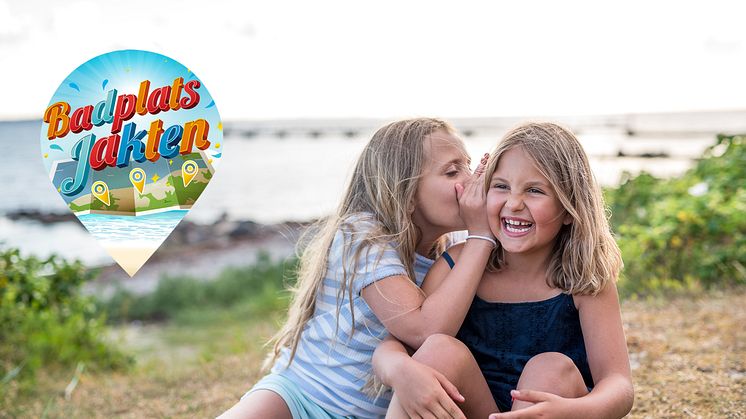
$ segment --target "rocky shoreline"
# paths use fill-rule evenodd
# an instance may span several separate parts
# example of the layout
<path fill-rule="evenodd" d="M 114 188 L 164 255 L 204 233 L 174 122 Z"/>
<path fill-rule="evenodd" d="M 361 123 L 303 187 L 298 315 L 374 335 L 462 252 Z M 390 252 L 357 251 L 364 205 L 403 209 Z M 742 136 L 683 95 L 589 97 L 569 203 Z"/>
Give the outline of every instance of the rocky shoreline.
<path fill-rule="evenodd" d="M 182 220 L 176 229 L 172 232 L 167 241 L 172 245 L 187 246 L 202 244 L 209 244 L 216 241 L 221 242 L 228 242 L 236 240 L 260 239 L 273 234 L 280 230 L 291 230 L 302 229 L 314 221 L 288 221 L 271 225 L 260 224 L 251 220 L 232 220 L 224 213 L 211 224 L 200 224 L 186 220 Z M 77 216 L 69 212 L 64 213 L 48 212 L 32 209 L 19 209 L 4 213 L 5 217 L 13 221 L 31 221 L 46 225 L 67 222 L 78 222 Z"/>
<path fill-rule="evenodd" d="M 231 220 L 225 213 L 211 224 L 200 224 L 183 219 L 148 261 L 133 277 L 129 277 L 116 263 L 96 268 L 100 271 L 95 280 L 85 286 L 85 292 L 105 298 L 121 287 L 135 294 L 145 294 L 155 290 L 160 279 L 166 277 L 187 276 L 203 280 L 213 279 L 225 269 L 231 267 L 240 267 L 253 264 L 261 253 L 265 253 L 275 261 L 294 255 L 297 241 L 301 234 L 312 221 L 301 222 L 289 221 L 277 224 L 267 225 L 248 220 Z M 69 222 L 79 223 L 74 214 L 52 213 L 35 210 L 16 210 L 3 215 L 14 221 L 36 222 L 46 225 Z"/>
<path fill-rule="evenodd" d="M 15 221 L 33 221 L 45 224 L 52 224 L 62 222 L 68 222 L 75 221 L 77 218 L 71 212 L 61 213 L 53 213 L 30 209 L 18 209 L 6 213 L 4 216 L 9 219 Z"/>

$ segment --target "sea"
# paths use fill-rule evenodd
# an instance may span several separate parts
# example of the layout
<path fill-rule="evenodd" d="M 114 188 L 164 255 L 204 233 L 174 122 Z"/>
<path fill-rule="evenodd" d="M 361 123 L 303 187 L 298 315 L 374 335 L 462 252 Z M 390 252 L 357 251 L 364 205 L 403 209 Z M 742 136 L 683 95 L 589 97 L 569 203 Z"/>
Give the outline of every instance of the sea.
<path fill-rule="evenodd" d="M 372 134 L 374 124 L 361 124 L 359 129 L 336 130 L 325 127 L 352 126 L 349 121 L 275 121 L 271 123 L 225 122 L 223 156 L 208 187 L 184 219 L 200 224 L 210 224 L 221 217 L 233 220 L 250 220 L 266 224 L 288 221 L 305 221 L 328 214 L 335 208 L 357 157 Z M 645 171 L 660 177 L 678 176 L 690 168 L 708 146 L 714 145 L 716 132 L 746 129 L 746 111 L 704 113 L 598 116 L 558 119 L 575 131 L 589 156 L 597 180 L 604 186 L 618 186 L 623 172 L 634 174 Z M 79 259 L 91 266 L 111 263 L 111 258 L 78 221 L 47 224 L 26 220 L 11 220 L 5 215 L 16 210 L 36 210 L 48 213 L 65 213 L 68 209 L 50 181 L 43 164 L 40 142 L 41 121 L 0 121 L 0 177 L 2 188 L 0 195 L 0 247 L 18 247 L 23 254 L 44 257 L 54 253 L 70 259 Z M 461 132 L 473 160 L 492 149 L 513 120 L 483 118 L 478 120 L 457 120 L 453 122 Z M 172 227 L 173 221 L 168 217 L 153 217 L 154 229 Z M 111 226 L 116 231 L 127 226 Z"/>

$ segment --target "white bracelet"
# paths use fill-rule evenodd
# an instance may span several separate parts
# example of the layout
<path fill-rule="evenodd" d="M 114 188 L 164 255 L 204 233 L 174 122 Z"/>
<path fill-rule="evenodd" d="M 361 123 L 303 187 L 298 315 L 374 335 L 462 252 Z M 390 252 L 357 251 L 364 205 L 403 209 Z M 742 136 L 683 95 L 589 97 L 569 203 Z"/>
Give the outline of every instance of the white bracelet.
<path fill-rule="evenodd" d="M 490 237 L 478 235 L 469 235 L 465 238 L 468 240 L 469 239 L 479 239 L 483 240 L 488 241 L 493 244 L 493 247 L 497 247 L 497 243 L 496 240 Z"/>

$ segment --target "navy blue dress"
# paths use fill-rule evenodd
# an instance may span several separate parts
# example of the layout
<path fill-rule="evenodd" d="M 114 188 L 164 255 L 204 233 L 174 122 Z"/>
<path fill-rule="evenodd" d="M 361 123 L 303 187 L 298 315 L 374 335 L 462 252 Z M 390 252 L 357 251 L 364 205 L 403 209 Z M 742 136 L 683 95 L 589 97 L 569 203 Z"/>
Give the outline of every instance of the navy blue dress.
<path fill-rule="evenodd" d="M 522 370 L 530 358 L 543 352 L 559 352 L 571 358 L 581 373 L 585 383 L 589 389 L 594 386 L 588 362 L 578 313 L 571 295 L 563 293 L 549 299 L 535 302 L 507 303 L 488 302 L 476 296 L 456 337 L 469 348 L 476 360 L 489 386 L 498 408 L 503 412 L 511 410 L 511 401 L 510 390 L 515 389 Z M 445 259 L 454 267 L 449 254 Z"/>

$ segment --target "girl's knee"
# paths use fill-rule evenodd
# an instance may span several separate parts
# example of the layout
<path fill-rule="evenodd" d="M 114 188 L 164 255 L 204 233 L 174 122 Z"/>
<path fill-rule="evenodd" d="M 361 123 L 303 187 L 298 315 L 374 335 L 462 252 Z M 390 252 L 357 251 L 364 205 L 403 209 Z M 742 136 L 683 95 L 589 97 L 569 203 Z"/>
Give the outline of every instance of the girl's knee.
<path fill-rule="evenodd" d="M 451 365 L 455 367 L 461 367 L 465 364 L 473 362 L 473 357 L 467 346 L 454 337 L 443 334 L 433 334 L 426 339 L 420 348 L 414 353 L 413 358 L 420 362 L 430 366 L 447 365 Z"/>
<path fill-rule="evenodd" d="M 528 361 L 523 370 L 535 370 L 542 374 L 547 374 L 559 376 L 561 377 L 576 370 L 577 368 L 571 358 L 559 352 L 546 352 L 534 356 Z"/>
<path fill-rule="evenodd" d="M 525 366 L 518 383 L 518 389 L 531 389 L 543 391 L 548 391 L 566 397 L 578 397 L 588 392 L 587 391 L 582 375 L 571 358 L 561 353 L 555 352 L 545 352 L 537 355 L 531 358 Z"/>
<path fill-rule="evenodd" d="M 440 333 L 436 333 L 431 335 L 424 340 L 423 346 L 428 346 L 440 349 L 443 348 L 467 348 L 461 341 L 454 337 L 449 335 Z"/>
<path fill-rule="evenodd" d="M 418 349 L 412 357 L 416 358 L 436 356 L 447 356 L 451 358 L 455 356 L 460 356 L 469 353 L 470 355 L 469 349 L 460 341 L 454 337 L 444 334 L 434 334 L 426 338 L 419 350 Z"/>

